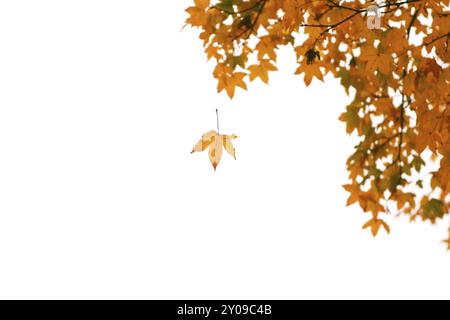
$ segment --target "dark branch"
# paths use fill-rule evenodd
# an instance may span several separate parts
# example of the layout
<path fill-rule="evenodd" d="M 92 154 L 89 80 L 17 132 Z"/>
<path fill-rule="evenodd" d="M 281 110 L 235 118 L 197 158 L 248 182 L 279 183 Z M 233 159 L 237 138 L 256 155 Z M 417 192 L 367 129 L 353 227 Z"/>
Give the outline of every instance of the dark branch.
<path fill-rule="evenodd" d="M 268 0 L 261 0 L 263 1 L 259 1 L 258 4 L 260 7 L 254 20 L 252 23 L 250 28 L 246 29 L 233 38 L 233 40 L 237 40 L 238 39 L 249 31 L 251 31 L 246 37 L 247 40 L 253 32 L 257 32 L 255 30 L 255 28 Z"/>
<path fill-rule="evenodd" d="M 416 9 L 407 30 L 407 35 L 409 39 L 412 28 L 414 24 L 417 19 L 419 13 L 422 8 L 422 6 L 421 6 L 417 9 Z"/>
<path fill-rule="evenodd" d="M 423 44 L 424 46 L 428 46 L 434 43 L 435 42 L 440 40 L 446 37 L 450 37 L 450 31 L 449 33 L 442 35 L 428 42 Z"/>

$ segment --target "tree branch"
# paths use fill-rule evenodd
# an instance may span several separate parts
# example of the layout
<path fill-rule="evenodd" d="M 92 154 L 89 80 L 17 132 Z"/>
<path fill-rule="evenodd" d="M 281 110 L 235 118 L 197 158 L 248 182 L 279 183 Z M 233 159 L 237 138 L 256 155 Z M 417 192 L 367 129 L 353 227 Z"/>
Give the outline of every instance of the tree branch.
<path fill-rule="evenodd" d="M 409 39 L 411 31 L 411 30 L 414 24 L 417 19 L 419 13 L 422 8 L 422 4 L 418 9 L 415 10 L 417 11 L 415 11 L 410 23 L 407 29 L 407 35 Z"/>
<path fill-rule="evenodd" d="M 247 33 L 249 31 L 251 31 L 246 38 L 247 39 L 249 38 L 253 31 L 254 33 L 255 31 L 254 29 L 263 11 L 268 0 L 262 0 L 258 2 L 258 4 L 260 7 L 254 21 L 252 23 L 251 27 L 247 29 L 246 29 L 233 38 L 233 40 L 236 40 Z"/>
<path fill-rule="evenodd" d="M 428 42 L 423 44 L 423 46 L 428 46 L 439 40 L 440 40 L 446 37 L 450 37 L 450 31 L 449 33 L 442 35 Z"/>
<path fill-rule="evenodd" d="M 345 6 L 343 6 L 332 0 L 326 0 L 331 3 L 332 3 L 333 7 L 348 10 L 353 11 L 354 13 L 337 23 L 329 25 L 320 24 L 303 24 L 299 27 L 310 27 L 327 28 L 320 34 L 322 35 L 328 32 L 346 22 L 350 20 L 354 17 L 360 14 L 365 13 L 369 10 L 367 9 L 357 9 Z M 424 0 L 408 0 L 410 1 L 405 1 L 394 3 L 389 3 L 378 7 L 381 8 L 395 6 L 397 10 L 401 6 L 407 4 L 420 2 Z M 417 16 L 413 19 L 417 19 Z M 417 10 L 417 15 L 419 10 Z"/>

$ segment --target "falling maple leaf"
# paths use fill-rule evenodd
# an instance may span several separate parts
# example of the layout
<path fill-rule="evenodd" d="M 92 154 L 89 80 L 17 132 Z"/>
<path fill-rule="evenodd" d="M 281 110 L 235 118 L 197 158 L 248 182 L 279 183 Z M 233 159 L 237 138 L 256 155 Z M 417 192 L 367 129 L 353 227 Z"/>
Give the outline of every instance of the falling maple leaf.
<path fill-rule="evenodd" d="M 217 131 L 211 130 L 203 135 L 199 142 L 195 145 L 191 153 L 198 152 L 202 152 L 209 148 L 208 155 L 214 169 L 215 171 L 221 159 L 224 149 L 236 160 L 236 154 L 235 149 L 232 143 L 232 140 L 238 137 L 235 135 L 223 135 L 218 133 Z"/>

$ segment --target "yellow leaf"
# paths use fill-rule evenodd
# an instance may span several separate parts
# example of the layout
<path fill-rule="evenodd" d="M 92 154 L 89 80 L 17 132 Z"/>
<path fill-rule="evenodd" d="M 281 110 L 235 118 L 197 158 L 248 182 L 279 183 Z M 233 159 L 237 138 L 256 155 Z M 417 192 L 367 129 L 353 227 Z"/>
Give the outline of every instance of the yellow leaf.
<path fill-rule="evenodd" d="M 209 158 L 215 171 L 220 161 L 223 151 L 223 140 L 221 136 L 217 134 L 213 136 L 213 140 L 209 148 Z"/>
<path fill-rule="evenodd" d="M 390 234 L 391 230 L 389 226 L 383 220 L 375 218 L 373 218 L 366 223 L 364 224 L 363 229 L 365 229 L 370 228 L 373 236 L 376 237 L 379 231 L 380 227 L 383 227 L 388 234 Z"/>
<path fill-rule="evenodd" d="M 208 153 L 210 161 L 215 171 L 220 162 L 224 149 L 231 155 L 236 159 L 235 150 L 231 140 L 238 138 L 236 135 L 222 135 L 215 131 L 210 131 L 203 135 L 201 139 L 194 147 L 192 153 L 196 152 L 200 152 L 204 151 L 209 148 Z"/>
<path fill-rule="evenodd" d="M 219 92 L 225 90 L 230 98 L 234 97 L 236 87 L 239 87 L 247 91 L 247 87 L 244 78 L 247 74 L 241 72 L 237 72 L 237 73 L 230 74 L 224 73 L 223 74 L 219 76 L 218 91 Z"/>
<path fill-rule="evenodd" d="M 237 136 L 233 134 L 233 135 L 230 136 L 222 135 L 223 143 L 223 145 L 226 151 L 232 156 L 236 159 L 236 152 L 234 147 L 231 141 L 232 140 L 237 138 Z"/>
<path fill-rule="evenodd" d="M 205 9 L 209 6 L 210 0 L 194 0 L 194 2 L 196 6 L 197 7 L 201 9 Z"/>
<path fill-rule="evenodd" d="M 304 73 L 304 81 L 307 87 L 311 84 L 313 77 L 317 78 L 318 80 L 323 81 L 323 76 L 322 72 L 320 68 L 320 64 L 318 63 L 308 64 L 305 62 L 296 70 L 295 74 L 300 74 Z"/>
<path fill-rule="evenodd" d="M 253 81 L 257 78 L 260 78 L 263 82 L 267 84 L 269 80 L 269 71 L 275 71 L 278 69 L 274 66 L 273 66 L 270 60 L 262 60 L 259 65 L 253 65 L 249 67 L 248 68 L 248 69 L 250 73 L 250 80 Z"/>
<path fill-rule="evenodd" d="M 215 131 L 210 131 L 208 132 L 202 136 L 202 138 L 194 147 L 191 153 L 197 152 L 201 152 L 205 150 L 206 150 L 213 141 L 213 139 L 216 133 Z"/>

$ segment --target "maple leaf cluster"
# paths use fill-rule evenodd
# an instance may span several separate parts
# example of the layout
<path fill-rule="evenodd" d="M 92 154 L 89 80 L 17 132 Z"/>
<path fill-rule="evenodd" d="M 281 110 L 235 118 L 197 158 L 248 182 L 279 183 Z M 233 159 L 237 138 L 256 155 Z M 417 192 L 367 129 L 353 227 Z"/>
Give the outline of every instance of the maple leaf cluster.
<path fill-rule="evenodd" d="M 363 0 L 194 0 L 194 5 L 187 9 L 187 24 L 200 29 L 200 38 L 203 42 L 207 58 L 215 61 L 214 77 L 218 80 L 218 91 L 225 91 L 232 99 L 237 88 L 247 89 L 248 84 L 258 78 L 267 83 L 271 72 L 276 71 L 278 48 L 289 45 L 295 50 L 298 66 L 296 74 L 302 75 L 307 86 L 315 79 L 322 81 L 328 74 L 340 79 L 342 86 L 353 99 L 339 119 L 346 123 L 347 132 L 358 138 L 354 153 L 348 158 L 349 183 L 343 187 L 350 193 L 348 205 L 356 203 L 372 217 L 364 226 L 376 235 L 381 228 L 389 232 L 390 228 L 382 218 L 395 207 L 396 212 L 409 216 L 412 220 L 421 219 L 434 224 L 444 220 L 450 210 L 450 49 L 450 0 L 391 0 L 377 6 L 381 13 L 380 29 L 368 28 L 369 8 L 376 2 Z"/>

